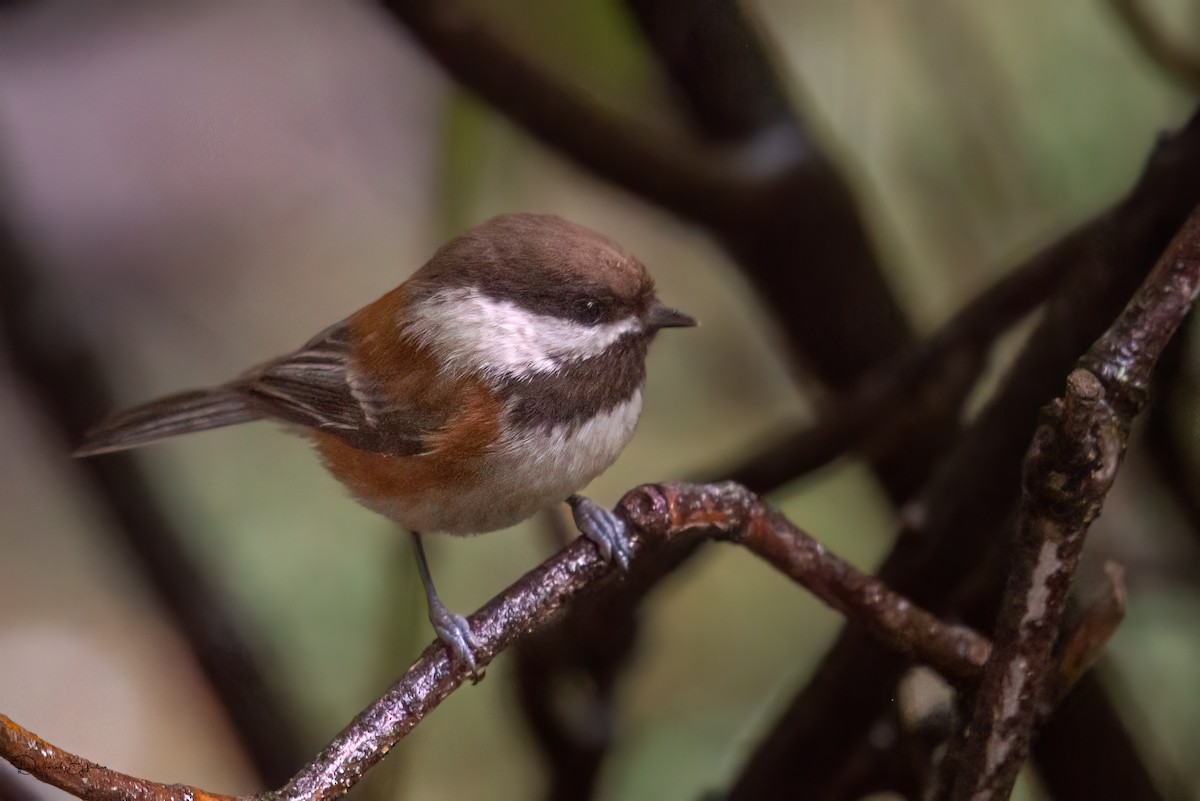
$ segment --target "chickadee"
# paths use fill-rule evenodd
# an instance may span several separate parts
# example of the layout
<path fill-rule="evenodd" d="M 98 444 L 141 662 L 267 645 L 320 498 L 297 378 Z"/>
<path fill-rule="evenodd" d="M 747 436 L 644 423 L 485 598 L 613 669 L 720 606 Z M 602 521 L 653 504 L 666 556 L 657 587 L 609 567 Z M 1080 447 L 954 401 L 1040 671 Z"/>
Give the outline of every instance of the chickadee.
<path fill-rule="evenodd" d="M 647 347 L 659 328 L 695 326 L 694 319 L 657 302 L 653 282 L 642 264 L 610 240 L 586 228 L 554 216 L 511 214 L 496 217 L 446 244 L 406 282 L 343 321 L 323 331 L 296 352 L 268 362 L 221 386 L 170 396 L 115 414 L 88 433 L 76 456 L 88 456 L 135 447 L 175 435 L 263 419 L 280 421 L 311 440 L 327 468 L 361 502 L 411 532 L 432 626 L 454 655 L 474 671 L 473 638 L 465 619 L 448 611 L 437 595 L 418 531 L 461 535 L 488 532 L 514 525 L 553 503 L 567 501 L 579 531 L 595 542 L 605 558 L 627 565 L 630 545 L 621 519 L 576 493 L 615 460 L 632 436 L 641 411 Z"/>

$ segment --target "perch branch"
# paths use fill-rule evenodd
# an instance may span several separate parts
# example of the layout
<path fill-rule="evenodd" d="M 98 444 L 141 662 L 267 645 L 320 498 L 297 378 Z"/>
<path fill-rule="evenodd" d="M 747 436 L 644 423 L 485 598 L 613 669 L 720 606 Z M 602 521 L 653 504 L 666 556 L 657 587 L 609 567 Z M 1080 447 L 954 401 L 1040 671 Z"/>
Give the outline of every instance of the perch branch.
<path fill-rule="evenodd" d="M 633 490 L 623 498 L 617 510 L 632 524 L 635 559 L 629 581 L 674 549 L 709 538 L 742 545 L 893 646 L 955 678 L 977 674 L 988 656 L 988 640 L 964 627 L 945 624 L 835 556 L 743 487 L 729 483 L 716 485 L 653 484 Z M 466 678 L 463 668 L 451 662 L 444 645 L 435 641 L 397 683 L 359 715 L 316 758 L 281 789 L 256 796 L 259 801 L 329 801 L 342 795 Z M 515 642 L 552 624 L 571 602 L 618 578 L 615 571 L 600 557 L 591 543 L 581 537 L 535 568 L 469 619 L 478 645 L 475 658 L 481 667 Z M 227 797 L 185 787 L 158 784 L 125 776 L 53 747 L 0 715 L 0 757 L 44 781 L 90 801 L 181 801 L 190 796 L 203 801 L 229 801 Z"/>
<path fill-rule="evenodd" d="M 1120 316 L 1085 355 L 1068 378 L 1065 396 L 1047 409 L 1026 459 L 1014 565 L 1003 599 L 993 653 L 989 659 L 968 725 L 963 730 L 947 781 L 952 799 L 978 801 L 1007 799 L 1027 755 L 1037 706 L 1051 671 L 1051 656 L 1068 592 L 1088 528 L 1098 514 L 1115 477 L 1133 419 L 1146 405 L 1153 368 L 1200 292 L 1200 206 L 1191 215 Z"/>

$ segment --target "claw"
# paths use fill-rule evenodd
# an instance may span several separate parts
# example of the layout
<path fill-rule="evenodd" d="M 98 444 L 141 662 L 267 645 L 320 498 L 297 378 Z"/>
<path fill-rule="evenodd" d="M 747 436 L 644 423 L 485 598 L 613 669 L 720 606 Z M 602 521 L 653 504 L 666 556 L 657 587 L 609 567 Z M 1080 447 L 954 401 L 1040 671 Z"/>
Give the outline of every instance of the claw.
<path fill-rule="evenodd" d="M 626 522 L 614 513 L 598 505 L 584 496 L 574 495 L 566 500 L 571 508 L 574 521 L 579 532 L 595 543 L 603 559 L 608 562 L 616 562 L 623 571 L 628 572 L 633 553 Z"/>
<path fill-rule="evenodd" d="M 472 678 L 472 683 L 478 683 L 483 677 L 484 673 L 478 669 L 473 650 L 480 647 L 472 632 L 469 624 L 465 618 L 449 611 L 441 602 L 429 606 L 429 619 L 438 637 L 449 649 L 452 660 L 461 664 L 467 668 Z"/>

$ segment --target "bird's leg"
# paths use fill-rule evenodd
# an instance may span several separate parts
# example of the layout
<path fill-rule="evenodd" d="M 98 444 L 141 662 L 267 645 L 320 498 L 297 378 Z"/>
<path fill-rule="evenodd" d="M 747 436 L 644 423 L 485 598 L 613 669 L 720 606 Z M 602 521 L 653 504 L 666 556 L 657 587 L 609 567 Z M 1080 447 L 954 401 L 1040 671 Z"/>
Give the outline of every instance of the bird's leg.
<path fill-rule="evenodd" d="M 438 637 L 449 648 L 452 658 L 469 668 L 475 683 L 481 679 L 482 675 L 477 669 L 473 651 L 478 645 L 465 618 L 450 611 L 439 598 L 434 585 L 420 534 L 415 531 L 411 533 L 418 568 L 427 598 L 429 619 Z"/>
<path fill-rule="evenodd" d="M 580 533 L 595 543 L 604 559 L 610 562 L 615 561 L 624 570 L 628 571 L 632 550 L 626 524 L 620 517 L 583 496 L 574 494 L 566 499 L 566 503 L 571 507 L 573 519 Z"/>

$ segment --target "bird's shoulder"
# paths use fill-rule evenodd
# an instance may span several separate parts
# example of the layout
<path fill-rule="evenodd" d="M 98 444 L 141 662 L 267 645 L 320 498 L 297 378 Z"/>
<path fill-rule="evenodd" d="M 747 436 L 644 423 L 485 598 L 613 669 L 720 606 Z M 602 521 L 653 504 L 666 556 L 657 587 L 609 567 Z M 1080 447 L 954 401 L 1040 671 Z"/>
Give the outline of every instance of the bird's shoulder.
<path fill-rule="evenodd" d="M 235 385 L 264 413 L 280 420 L 335 436 L 354 448 L 380 454 L 408 456 L 425 453 L 435 447 L 445 427 L 454 418 L 470 412 L 463 406 L 479 399 L 468 378 L 445 373 L 427 350 L 400 334 L 388 295 L 358 313 L 324 330 L 294 352 L 261 365 L 243 376 Z"/>

